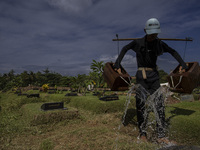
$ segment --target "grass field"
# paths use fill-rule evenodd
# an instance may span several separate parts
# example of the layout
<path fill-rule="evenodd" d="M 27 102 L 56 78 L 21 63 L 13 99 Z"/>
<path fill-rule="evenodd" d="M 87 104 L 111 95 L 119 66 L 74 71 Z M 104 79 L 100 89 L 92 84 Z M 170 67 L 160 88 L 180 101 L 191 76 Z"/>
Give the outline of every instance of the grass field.
<path fill-rule="evenodd" d="M 51 149 L 60 150 L 105 150 L 117 149 L 121 150 L 124 149 L 131 150 L 129 149 L 140 150 L 153 150 L 158 149 L 162 146 L 152 142 L 144 143 L 137 139 L 138 133 L 136 118 L 135 101 L 134 97 L 131 98 L 131 102 L 128 109 L 126 119 L 125 121 L 126 125 L 121 125 L 123 113 L 125 108 L 124 104 L 126 100 L 126 95 L 119 95 L 119 100 L 113 101 L 100 101 L 98 97 L 91 94 L 93 93 L 87 93 L 86 96 L 71 96 L 67 97 L 65 96 L 66 92 L 58 94 L 54 94 L 40 93 L 40 98 L 28 98 L 25 96 L 18 96 L 11 91 L 6 93 L 0 93 L 0 104 L 1 108 L 0 115 L 0 149 L 11 150 L 25 150 L 29 149 L 34 150 L 53 150 Z M 200 146 L 200 101 L 196 101 L 192 102 L 181 102 L 173 104 L 168 104 L 166 107 L 166 116 L 168 124 L 168 135 L 171 140 L 175 140 L 180 145 L 196 145 Z M 68 110 L 59 110 L 47 111 L 45 112 L 40 110 L 41 105 L 46 102 L 64 102 L 65 106 Z M 39 91 L 28 91 L 28 93 L 39 93 Z"/>

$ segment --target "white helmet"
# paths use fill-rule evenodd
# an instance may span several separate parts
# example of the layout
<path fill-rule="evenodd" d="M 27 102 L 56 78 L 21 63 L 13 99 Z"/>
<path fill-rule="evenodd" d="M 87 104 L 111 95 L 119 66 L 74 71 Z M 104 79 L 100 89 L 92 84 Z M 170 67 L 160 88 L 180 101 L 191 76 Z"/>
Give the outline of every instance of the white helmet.
<path fill-rule="evenodd" d="M 152 18 L 148 20 L 147 21 L 145 26 L 146 34 L 150 35 L 151 34 L 161 33 L 160 25 L 159 21 L 155 18 Z"/>

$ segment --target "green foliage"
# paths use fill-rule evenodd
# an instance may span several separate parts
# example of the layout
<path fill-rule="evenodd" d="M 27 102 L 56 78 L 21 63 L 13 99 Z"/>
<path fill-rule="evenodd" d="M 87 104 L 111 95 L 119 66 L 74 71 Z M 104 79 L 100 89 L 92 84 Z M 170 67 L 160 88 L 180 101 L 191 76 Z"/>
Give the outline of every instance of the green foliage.
<path fill-rule="evenodd" d="M 158 70 L 160 78 L 160 83 L 164 83 L 168 82 L 167 78 L 168 74 L 163 70 Z"/>
<path fill-rule="evenodd" d="M 15 75 L 13 70 L 12 70 L 7 74 L 1 75 L 0 78 L 0 90 L 8 91 L 9 90 L 15 87 L 25 87 L 30 85 L 41 86 L 46 83 L 50 85 L 48 86 L 62 85 L 66 85 L 63 83 L 66 78 L 67 80 L 67 77 L 63 77 L 63 76 L 57 73 L 52 73 L 47 70 L 49 69 L 43 71 L 45 72 L 43 73 L 40 72 L 34 73 L 31 71 L 30 72 L 24 71 L 23 73 Z"/>
<path fill-rule="evenodd" d="M 15 74 L 14 70 L 12 70 L 8 73 L 6 74 L 0 75 L 0 90 L 8 91 L 9 90 L 16 87 L 25 87 L 31 85 L 36 86 L 40 86 L 40 87 L 45 84 L 47 84 L 51 87 L 58 86 L 66 86 L 74 88 L 80 91 L 83 89 L 86 89 L 87 85 L 89 85 L 93 79 L 97 83 L 97 87 L 103 86 L 103 78 L 102 76 L 104 65 L 102 61 L 100 62 L 93 60 L 93 62 L 91 66 L 92 72 L 88 75 L 83 74 L 81 75 L 79 74 L 75 77 L 66 76 L 62 76 L 61 74 L 49 71 L 47 67 L 42 74 L 39 70 L 37 73 L 25 71 L 20 74 Z"/>
<path fill-rule="evenodd" d="M 71 78 L 67 76 L 62 76 L 62 78 L 60 80 L 59 84 L 56 84 L 61 86 L 64 87 L 70 87 L 71 80 L 70 82 L 70 80 Z"/>
<path fill-rule="evenodd" d="M 200 94 L 195 94 L 194 92 L 193 96 L 195 101 L 199 101 L 200 99 Z"/>
<path fill-rule="evenodd" d="M 105 65 L 103 61 L 98 62 L 94 60 L 93 59 L 93 63 L 92 63 L 90 68 L 94 71 L 92 72 L 90 72 L 90 76 L 93 81 L 95 81 L 96 84 L 97 82 L 97 87 L 103 87 L 104 83 L 103 76 L 103 70 Z"/>
<path fill-rule="evenodd" d="M 29 73 L 26 71 L 23 72 L 23 74 L 22 72 L 20 76 L 22 84 L 20 85 L 24 87 L 35 83 L 37 79 L 36 78 L 35 74 L 31 71 Z"/>
<path fill-rule="evenodd" d="M 77 90 L 79 94 L 80 93 L 81 93 L 85 95 L 85 94 L 87 87 L 88 83 L 89 85 L 89 80 L 88 76 L 87 76 L 84 74 L 80 75 L 79 73 L 78 76 L 74 77 L 71 77 L 70 80 L 70 87 L 71 87 Z"/>
<path fill-rule="evenodd" d="M 93 59 L 93 63 L 92 63 L 90 68 L 95 72 L 100 73 L 102 73 L 104 68 L 104 64 L 103 61 L 98 62 L 94 60 Z"/>
<path fill-rule="evenodd" d="M 47 92 L 49 88 L 49 85 L 48 84 L 44 84 L 43 86 L 42 84 L 42 90 L 45 92 Z"/>

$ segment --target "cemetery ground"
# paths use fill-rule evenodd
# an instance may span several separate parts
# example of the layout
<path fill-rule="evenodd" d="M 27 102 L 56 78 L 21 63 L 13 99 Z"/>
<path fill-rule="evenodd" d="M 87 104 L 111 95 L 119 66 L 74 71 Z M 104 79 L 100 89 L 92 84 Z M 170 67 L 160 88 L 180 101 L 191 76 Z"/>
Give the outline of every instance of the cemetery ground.
<path fill-rule="evenodd" d="M 29 149 L 34 150 L 49 150 L 53 149 L 58 150 L 81 150 L 106 150 L 115 149 L 154 150 L 162 147 L 153 141 L 145 143 L 137 139 L 138 135 L 138 131 L 136 118 L 135 99 L 132 95 L 125 119 L 124 124 L 120 126 L 124 113 L 127 96 L 122 92 L 118 92 L 119 100 L 107 101 L 98 100 L 100 99 L 92 92 L 87 92 L 85 96 L 64 96 L 71 91 L 65 91 L 54 93 L 44 93 L 37 90 L 31 90 L 27 91 L 23 91 L 19 96 L 12 91 L 4 92 L 0 92 L 0 149 L 7 150 L 25 150 Z M 169 96 L 166 105 L 166 117 L 168 125 L 168 133 L 169 139 L 176 141 L 178 145 L 193 145 L 200 146 L 200 102 L 197 98 L 193 102 L 187 101 L 181 101 Z M 68 109 L 63 109 L 44 111 L 41 110 L 41 105 L 48 102 L 64 102 L 64 107 Z M 34 93 L 41 95 L 38 97 L 27 97 L 27 94 L 36 94 Z M 154 133 L 152 130 L 149 137 L 150 141 Z M 113 94 L 110 90 L 104 94 Z M 153 114 L 149 119 L 153 118 Z"/>

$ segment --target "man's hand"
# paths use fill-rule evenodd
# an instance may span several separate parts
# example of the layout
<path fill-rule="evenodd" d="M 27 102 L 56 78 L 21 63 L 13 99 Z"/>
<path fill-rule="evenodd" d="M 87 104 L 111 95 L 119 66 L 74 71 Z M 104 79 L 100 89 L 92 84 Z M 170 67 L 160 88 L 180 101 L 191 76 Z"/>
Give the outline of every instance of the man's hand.
<path fill-rule="evenodd" d="M 122 74 L 121 69 L 122 68 L 119 68 L 114 70 L 116 71 L 120 74 Z"/>
<path fill-rule="evenodd" d="M 186 72 L 186 70 L 181 68 L 183 67 L 181 65 L 179 68 L 179 72 L 180 74 Z"/>

